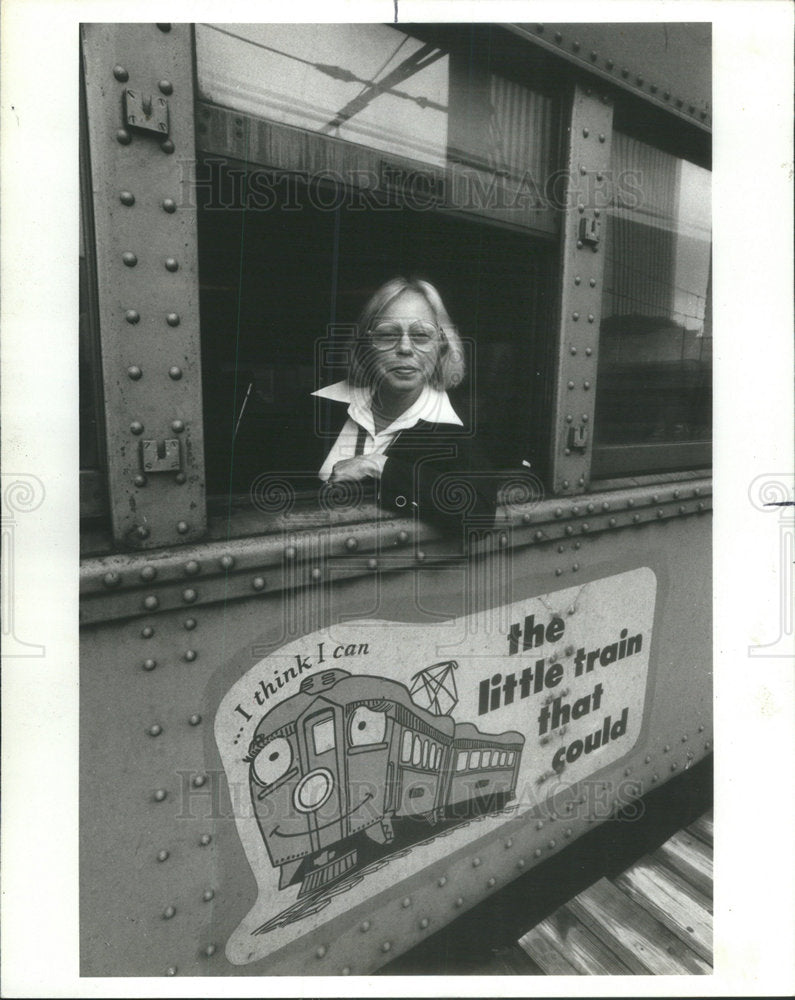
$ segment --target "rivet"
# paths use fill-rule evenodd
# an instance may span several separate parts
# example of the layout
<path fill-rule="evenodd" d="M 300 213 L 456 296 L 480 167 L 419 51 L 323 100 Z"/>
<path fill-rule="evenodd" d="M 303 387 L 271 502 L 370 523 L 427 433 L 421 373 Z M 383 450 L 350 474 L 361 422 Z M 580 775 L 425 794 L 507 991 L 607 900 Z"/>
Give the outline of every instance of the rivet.
<path fill-rule="evenodd" d="M 663 96 L 666 101 L 670 100 L 670 96 L 671 96 L 670 92 L 666 90 L 663 95 Z"/>
<path fill-rule="evenodd" d="M 579 312 L 575 311 L 572 314 L 572 318 L 575 322 L 579 320 Z"/>
<path fill-rule="evenodd" d="M 173 421 L 171 425 L 172 429 L 175 433 L 182 433 L 185 428 L 185 423 L 181 420 L 178 419 Z"/>
<path fill-rule="evenodd" d="M 585 351 L 586 355 L 590 357 L 592 354 L 592 348 L 588 347 L 587 347 Z"/>
<path fill-rule="evenodd" d="M 417 561 L 421 562 L 425 560 L 426 556 L 424 551 L 422 550 L 417 550 L 416 555 L 416 557 Z"/>
<path fill-rule="evenodd" d="M 127 70 L 121 65 L 116 65 L 113 69 L 113 74 L 117 81 L 122 82 L 127 82 L 129 78 L 129 74 Z"/>
<path fill-rule="evenodd" d="M 176 483 L 180 485 L 184 484 L 186 481 L 186 475 L 182 472 L 177 472 L 174 478 Z"/>
<path fill-rule="evenodd" d="M 563 510 L 560 506 L 555 509 L 555 517 L 561 517 L 563 514 Z"/>
<path fill-rule="evenodd" d="M 206 846 L 210 844 L 212 839 L 211 834 L 205 833 L 200 836 L 199 841 L 200 846 Z"/>
<path fill-rule="evenodd" d="M 589 390 L 591 386 L 590 380 L 586 380 L 583 382 L 583 386 L 584 390 Z"/>
<path fill-rule="evenodd" d="M 405 530 L 401 530 L 398 534 L 397 539 L 400 544 L 404 544 L 408 541 L 409 535 Z"/>
<path fill-rule="evenodd" d="M 257 576 L 252 579 L 252 588 L 257 591 L 265 590 L 266 582 L 263 576 Z"/>
<path fill-rule="evenodd" d="M 574 279 L 574 284 L 578 286 L 581 282 L 581 277 L 577 274 Z"/>
<path fill-rule="evenodd" d="M 167 270 L 171 272 L 177 272 L 179 265 L 176 259 L 172 257 L 169 257 L 165 259 L 164 265 Z"/>
<path fill-rule="evenodd" d="M 109 587 L 113 587 L 117 586 L 120 582 L 120 577 L 118 573 L 111 571 L 106 574 L 103 578 L 103 582 L 104 586 Z"/>
<path fill-rule="evenodd" d="M 705 509 L 705 505 L 702 501 L 697 504 L 697 509 L 702 513 Z"/>
<path fill-rule="evenodd" d="M 358 543 L 357 539 L 353 537 L 349 537 L 345 542 L 345 546 L 349 551 L 353 551 L 358 547 Z"/>
<path fill-rule="evenodd" d="M 472 863 L 473 867 L 479 867 L 481 864 L 481 858 L 477 857 L 473 859 Z"/>
<path fill-rule="evenodd" d="M 601 182 L 604 178 L 604 176 L 602 172 L 597 172 L 596 177 L 597 181 Z"/>
<path fill-rule="evenodd" d="M 579 203 L 577 207 L 580 214 L 584 213 L 585 208 L 584 204 L 580 203 Z"/>
<path fill-rule="evenodd" d="M 534 856 L 538 858 L 539 857 L 541 857 L 542 853 L 541 849 L 537 847 L 534 851 Z"/>
<path fill-rule="evenodd" d="M 371 925 L 369 920 L 364 920 L 360 926 L 361 932 L 365 933 L 369 930 Z"/>
<path fill-rule="evenodd" d="M 650 755 L 646 755 L 645 758 L 645 763 L 649 764 L 651 760 L 651 756 Z"/>
<path fill-rule="evenodd" d="M 187 603 L 191 603 L 195 602 L 198 596 L 197 591 L 191 588 L 187 588 L 189 589 L 184 590 L 182 594 L 183 601 Z"/>
<path fill-rule="evenodd" d="M 555 32 L 555 41 L 559 43 L 562 41 L 562 34 L 559 32 Z"/>
<path fill-rule="evenodd" d="M 373 558 L 369 558 L 367 562 L 368 569 L 373 570 L 377 569 L 378 565 L 377 559 Z"/>
<path fill-rule="evenodd" d="M 125 190 L 120 192 L 119 198 L 122 204 L 126 206 L 132 206 L 135 202 L 135 196 L 129 191 Z"/>
<path fill-rule="evenodd" d="M 169 919 L 173 918 L 176 913 L 176 908 L 172 905 L 168 905 L 163 912 L 163 919 Z"/>
<path fill-rule="evenodd" d="M 675 103 L 676 103 L 677 108 L 682 108 L 682 107 L 684 103 L 682 99 L 676 99 Z"/>
<path fill-rule="evenodd" d="M 284 551 L 284 558 L 289 561 L 295 559 L 297 552 L 295 546 L 288 546 Z"/>
<path fill-rule="evenodd" d="M 589 135 L 589 129 L 587 128 L 583 128 L 582 131 L 583 137 L 587 138 Z"/>
<path fill-rule="evenodd" d="M 658 89 L 658 86 L 654 84 L 650 84 L 650 92 L 656 94 Z"/>
<path fill-rule="evenodd" d="M 234 567 L 235 563 L 235 559 L 230 555 L 225 555 L 220 558 L 219 563 L 222 569 L 228 570 Z"/>
<path fill-rule="evenodd" d="M 173 85 L 170 81 L 166 80 L 161 80 L 158 84 L 159 89 L 163 94 L 168 96 L 173 93 Z"/>
<path fill-rule="evenodd" d="M 589 522 L 584 522 L 581 526 L 581 530 L 584 532 L 588 532 L 590 530 L 590 526 Z M 579 547 L 578 543 L 575 547 Z"/>
<path fill-rule="evenodd" d="M 583 242 L 580 240 L 578 240 L 576 244 L 578 249 L 582 249 L 583 247 Z"/>
<path fill-rule="evenodd" d="M 544 536 L 542 531 L 538 530 L 534 533 L 534 537 L 536 541 L 540 541 Z"/>
<path fill-rule="evenodd" d="M 170 856 L 168 850 L 163 849 L 158 852 L 157 857 L 158 862 L 163 862 L 167 860 Z"/>
<path fill-rule="evenodd" d="M 526 512 L 522 514 L 522 522 L 525 524 L 529 524 L 531 521 L 531 515 Z"/>
<path fill-rule="evenodd" d="M 694 496 L 700 496 L 701 493 L 701 489 L 702 488 L 698 487 L 694 489 Z"/>
<path fill-rule="evenodd" d="M 189 725 L 194 726 L 201 724 L 202 719 L 201 715 L 197 713 L 193 713 L 188 719 Z"/>
<path fill-rule="evenodd" d="M 162 728 L 159 724 L 155 724 L 148 728 L 148 734 L 153 737 L 159 736 L 162 732 Z"/>
<path fill-rule="evenodd" d="M 140 320 L 140 314 L 135 310 L 127 310 L 125 313 L 125 318 L 128 323 L 132 325 L 137 324 Z"/>
<path fill-rule="evenodd" d="M 428 918 L 422 918 L 422 919 L 419 923 L 419 925 L 421 929 L 425 929 L 429 926 L 429 922 Z"/>
<path fill-rule="evenodd" d="M 351 967 L 346 965 L 342 968 L 341 973 L 343 976 L 347 976 L 351 974 Z"/>
<path fill-rule="evenodd" d="M 447 876 L 443 876 L 438 879 L 437 884 L 439 887 L 443 887 L 447 882 Z"/>
<path fill-rule="evenodd" d="M 184 568 L 184 572 L 189 575 L 194 575 L 200 572 L 200 564 L 195 560 L 190 560 L 185 564 Z"/>
<path fill-rule="evenodd" d="M 184 621 L 183 627 L 187 630 L 192 630 L 196 628 L 197 623 L 194 618 L 189 618 Z"/>
<path fill-rule="evenodd" d="M 627 506 L 631 508 L 635 505 L 635 501 L 634 498 L 629 498 L 627 501 Z"/>
<path fill-rule="evenodd" d="M 698 732 L 703 732 L 705 728 L 703 724 L 699 724 L 698 728 Z"/>
<path fill-rule="evenodd" d="M 561 481 L 561 486 L 564 490 L 569 488 L 569 480 L 565 479 Z"/>
<path fill-rule="evenodd" d="M 585 167 L 581 165 L 580 168 L 580 173 L 583 177 L 584 176 L 588 173 Z"/>
<path fill-rule="evenodd" d="M 122 260 L 126 267 L 132 267 L 136 266 L 137 262 L 137 257 L 132 251 L 127 251 L 122 254 Z"/>
<path fill-rule="evenodd" d="M 318 959 L 322 959 L 327 954 L 327 950 L 326 946 L 322 945 L 316 949 L 315 955 Z"/>
<path fill-rule="evenodd" d="M 657 783 L 659 781 L 659 777 L 656 773 L 652 775 L 652 781 L 653 783 Z"/>
<path fill-rule="evenodd" d="M 211 901 L 214 897 L 215 893 L 212 889 L 207 889 L 203 892 L 202 897 L 203 901 L 207 902 Z"/>
<path fill-rule="evenodd" d="M 599 137 L 599 142 L 604 144 L 605 140 L 605 134 L 600 132 Z"/>
<path fill-rule="evenodd" d="M 562 575 L 562 569 L 558 568 L 556 568 L 555 571 L 555 575 L 558 576 Z"/>
<path fill-rule="evenodd" d="M 180 316 L 176 313 L 171 313 L 167 314 L 166 319 L 168 325 L 172 327 L 177 327 L 180 323 Z"/>
<path fill-rule="evenodd" d="M 565 550 L 565 546 L 563 545 L 558 545 L 557 548 L 558 553 L 562 554 Z"/>
<path fill-rule="evenodd" d="M 626 767 L 624 770 L 624 776 L 629 776 L 631 773 L 631 767 Z"/>
<path fill-rule="evenodd" d="M 572 380 L 568 381 L 567 386 L 569 390 L 573 390 L 575 385 L 575 384 Z"/>
<path fill-rule="evenodd" d="M 150 626 L 145 626 L 141 631 L 142 638 L 147 639 L 151 638 L 154 634 L 154 629 Z"/>
<path fill-rule="evenodd" d="M 572 43 L 572 47 L 575 52 L 579 51 L 581 46 L 579 41 L 575 41 Z"/>
<path fill-rule="evenodd" d="M 381 950 L 386 953 L 390 951 L 392 946 L 391 947 L 391 942 L 387 941 L 384 941 L 381 946 Z"/>
<path fill-rule="evenodd" d="M 159 599 L 154 595 L 149 595 L 143 600 L 143 605 L 145 609 L 150 610 L 156 609 L 159 605 Z"/>
<path fill-rule="evenodd" d="M 185 661 L 190 662 L 194 662 L 197 658 L 198 655 L 196 651 L 192 649 L 185 650 L 184 657 Z"/>
<path fill-rule="evenodd" d="M 621 73 L 622 77 L 626 79 L 629 75 L 629 70 L 626 68 L 622 68 Z"/>
<path fill-rule="evenodd" d="M 176 524 L 176 529 L 179 534 L 185 534 L 190 530 L 188 525 L 186 521 L 181 521 Z"/>
<path fill-rule="evenodd" d="M 644 78 L 641 76 L 637 76 L 636 79 L 636 84 L 641 87 L 644 83 Z"/>
<path fill-rule="evenodd" d="M 206 775 L 202 774 L 198 774 L 193 777 L 192 782 L 193 786 L 198 788 L 204 786 L 207 780 Z"/>
<path fill-rule="evenodd" d="M 180 367 L 176 366 L 170 367 L 168 372 L 169 376 L 172 380 L 181 380 L 183 373 Z"/>
<path fill-rule="evenodd" d="M 410 897 L 405 897 L 402 901 L 402 906 L 403 908 L 407 908 L 411 905 L 411 901 Z"/>
<path fill-rule="evenodd" d="M 671 771 L 674 772 L 677 770 L 678 766 L 676 762 L 673 762 L 670 767 Z"/>
<path fill-rule="evenodd" d="M 607 69 L 612 70 L 614 66 L 614 61 L 611 59 L 607 59 L 605 64 L 606 64 Z"/>
<path fill-rule="evenodd" d="M 634 523 L 638 523 L 641 520 L 640 515 L 636 513 L 637 514 L 633 514 L 632 519 Z"/>
<path fill-rule="evenodd" d="M 656 512 L 656 516 L 661 519 L 664 515 L 664 511 L 662 509 L 658 508 Z"/>
<path fill-rule="evenodd" d="M 567 525 L 565 529 L 565 533 L 570 536 L 573 534 L 574 529 L 571 525 Z"/>
<path fill-rule="evenodd" d="M 571 511 L 570 511 L 572 516 L 578 516 L 580 512 L 579 506 L 575 504 L 571 506 Z"/>
<path fill-rule="evenodd" d="M 161 143 L 161 150 L 165 153 L 169 155 L 174 153 L 175 147 L 173 141 L 168 139 Z"/>
<path fill-rule="evenodd" d="M 153 658 L 149 658 L 144 661 L 142 665 L 144 670 L 150 671 L 156 668 L 157 664 L 156 660 L 152 659 Z"/>
<path fill-rule="evenodd" d="M 590 313 L 589 313 L 587 318 L 589 323 L 593 323 L 594 321 L 594 315 Z"/>
<path fill-rule="evenodd" d="M 680 505 L 678 509 L 678 512 L 682 515 L 686 514 L 687 513 L 687 509 L 684 505 Z"/>
<path fill-rule="evenodd" d="M 171 198 L 167 198 L 163 200 L 162 205 L 163 210 L 169 214 L 173 214 L 176 210 L 176 202 Z"/>
<path fill-rule="evenodd" d="M 208 957 L 212 957 L 216 951 L 216 945 L 211 943 L 206 946 L 204 950 L 204 954 Z"/>
<path fill-rule="evenodd" d="M 617 522 L 615 517 L 611 517 L 608 522 L 610 527 L 615 527 L 617 523 Z"/>
<path fill-rule="evenodd" d="M 567 414 L 565 419 L 567 423 L 571 423 L 573 422 L 573 418 L 572 414 Z"/>
<path fill-rule="evenodd" d="M 704 745 L 706 750 L 709 750 L 711 746 L 711 741 L 706 741 Z"/>
<path fill-rule="evenodd" d="M 593 61 L 596 61 L 598 57 L 596 51 L 592 50 L 589 55 L 590 55 L 590 59 Z"/>
<path fill-rule="evenodd" d="M 322 575 L 321 571 L 318 567 L 314 567 L 311 571 L 310 575 L 312 579 L 316 581 L 320 579 Z"/>
<path fill-rule="evenodd" d="M 161 788 L 162 789 L 157 789 L 154 793 L 154 800 L 158 802 L 162 802 L 167 798 L 167 794 L 166 790 Z"/>
<path fill-rule="evenodd" d="M 462 907 L 464 902 L 462 897 L 458 897 L 455 901 L 455 906 L 458 908 Z"/>
<path fill-rule="evenodd" d="M 573 346 L 570 349 L 570 353 L 572 356 L 576 356 L 577 352 L 577 348 Z"/>
<path fill-rule="evenodd" d="M 144 525 L 138 525 L 135 530 L 136 535 L 139 539 L 144 540 L 150 536 L 150 532 L 149 528 Z"/>
<path fill-rule="evenodd" d="M 490 887 L 494 887 L 496 884 L 496 878 L 492 877 L 490 877 L 487 882 L 487 886 Z"/>
<path fill-rule="evenodd" d="M 169 33 L 172 27 L 171 23 L 156 23 L 156 27 L 163 33 Z"/>
<path fill-rule="evenodd" d="M 118 143 L 124 145 L 129 145 L 131 141 L 131 135 L 125 128 L 121 128 L 116 130 L 116 138 Z"/>

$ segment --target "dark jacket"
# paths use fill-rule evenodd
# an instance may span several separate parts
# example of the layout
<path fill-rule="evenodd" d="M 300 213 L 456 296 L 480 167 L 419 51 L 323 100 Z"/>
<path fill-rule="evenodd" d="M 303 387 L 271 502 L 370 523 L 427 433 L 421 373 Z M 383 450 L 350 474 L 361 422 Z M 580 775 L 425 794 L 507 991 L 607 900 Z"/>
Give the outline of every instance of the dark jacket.
<path fill-rule="evenodd" d="M 437 424 L 421 420 L 412 428 L 401 431 L 389 447 L 382 475 L 376 486 L 377 503 L 384 509 L 405 516 L 412 516 L 449 530 L 460 531 L 462 527 L 490 528 L 494 524 L 498 485 L 484 446 L 477 440 L 469 428 L 448 424 Z M 347 405 L 341 402 L 325 401 L 331 403 L 330 424 L 339 433 L 347 418 Z"/>

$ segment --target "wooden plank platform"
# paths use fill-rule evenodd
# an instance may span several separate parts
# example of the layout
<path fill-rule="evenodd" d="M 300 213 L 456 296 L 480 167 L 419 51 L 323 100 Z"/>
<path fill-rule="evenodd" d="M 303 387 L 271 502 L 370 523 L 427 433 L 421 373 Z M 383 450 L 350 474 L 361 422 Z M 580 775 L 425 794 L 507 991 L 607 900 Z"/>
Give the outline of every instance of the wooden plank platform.
<path fill-rule="evenodd" d="M 703 975 L 712 973 L 712 869 L 713 823 L 710 811 L 613 879 L 602 878 L 522 936 L 517 944 L 541 972 L 548 975 Z"/>

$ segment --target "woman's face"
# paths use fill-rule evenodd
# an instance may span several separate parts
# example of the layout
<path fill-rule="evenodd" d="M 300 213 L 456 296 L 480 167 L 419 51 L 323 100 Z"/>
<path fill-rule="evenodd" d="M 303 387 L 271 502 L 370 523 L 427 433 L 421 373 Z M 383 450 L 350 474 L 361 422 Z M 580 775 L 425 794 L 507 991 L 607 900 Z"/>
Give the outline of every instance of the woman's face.
<path fill-rule="evenodd" d="M 366 363 L 370 383 L 376 393 L 417 398 L 424 385 L 431 382 L 443 340 L 433 310 L 424 297 L 417 292 L 407 289 L 394 298 L 373 320 L 368 336 L 372 345 Z"/>

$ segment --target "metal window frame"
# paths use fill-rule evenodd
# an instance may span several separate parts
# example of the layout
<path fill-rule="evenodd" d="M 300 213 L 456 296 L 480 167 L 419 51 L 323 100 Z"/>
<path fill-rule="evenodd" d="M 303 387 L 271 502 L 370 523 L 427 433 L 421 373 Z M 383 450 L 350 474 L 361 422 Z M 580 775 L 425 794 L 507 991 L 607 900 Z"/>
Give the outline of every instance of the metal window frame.
<path fill-rule="evenodd" d="M 190 24 L 88 24 L 81 27 L 93 199 L 106 438 L 108 497 L 114 543 L 122 548 L 145 549 L 196 541 L 206 532 L 199 318 L 196 208 L 190 196 L 195 163 L 193 41 Z M 128 117 L 136 100 L 155 109 L 152 116 L 136 122 Z M 167 106 L 168 118 L 161 131 L 151 127 Z"/>

